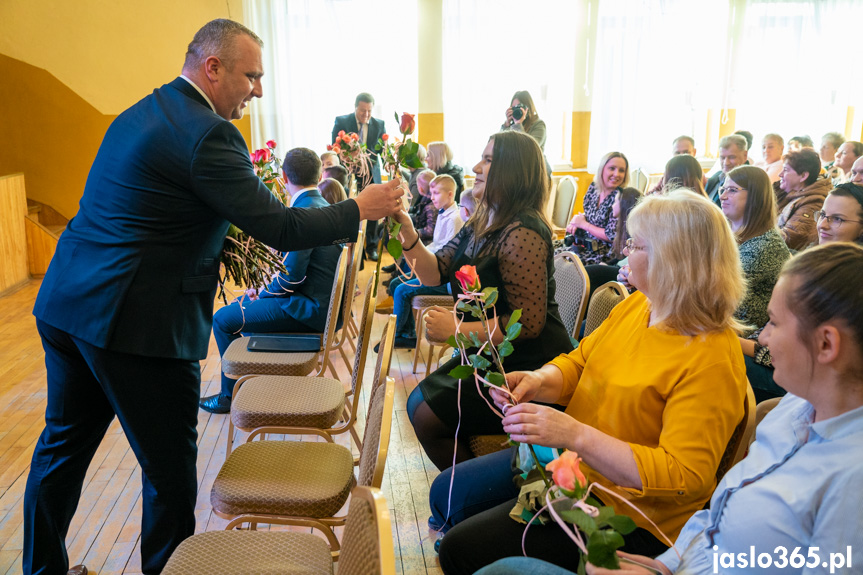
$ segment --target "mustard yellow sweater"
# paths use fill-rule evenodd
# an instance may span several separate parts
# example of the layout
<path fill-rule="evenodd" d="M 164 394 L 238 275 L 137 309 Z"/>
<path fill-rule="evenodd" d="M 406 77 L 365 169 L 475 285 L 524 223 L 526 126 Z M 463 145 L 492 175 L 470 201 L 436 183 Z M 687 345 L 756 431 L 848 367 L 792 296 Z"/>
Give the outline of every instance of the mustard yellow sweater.
<path fill-rule="evenodd" d="M 615 307 L 608 319 L 572 352 L 558 357 L 551 362 L 563 372 L 564 387 L 558 403 L 567 406 L 566 413 L 581 422 L 631 445 L 643 485 L 643 490 L 619 488 L 588 466 L 585 470 L 589 480 L 613 489 L 628 499 L 654 521 L 672 541 L 692 514 L 703 507 L 715 488 L 717 467 L 735 428 L 742 419 L 747 381 L 740 343 L 732 330 L 693 337 L 649 326 L 649 303 L 644 295 L 637 292 Z M 655 528 L 629 507 L 609 495 L 598 493 L 605 503 L 614 506 L 617 513 L 629 515 L 637 525 L 660 537 Z"/>

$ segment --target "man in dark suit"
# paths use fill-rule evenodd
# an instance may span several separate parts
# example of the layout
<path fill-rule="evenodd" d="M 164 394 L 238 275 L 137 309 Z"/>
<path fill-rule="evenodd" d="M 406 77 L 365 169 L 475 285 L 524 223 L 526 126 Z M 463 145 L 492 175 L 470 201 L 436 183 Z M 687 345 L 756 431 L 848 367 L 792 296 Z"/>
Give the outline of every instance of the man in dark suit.
<path fill-rule="evenodd" d="M 726 175 L 733 169 L 746 164 L 748 159 L 747 142 L 743 135 L 733 134 L 722 138 L 719 143 L 719 154 L 720 172 L 717 172 L 708 179 L 705 189 L 706 193 L 711 200 L 718 205 L 720 205 L 719 198 L 722 192 L 721 189 L 724 184 Z"/>
<path fill-rule="evenodd" d="M 241 337 L 241 332 L 252 333 L 293 332 L 323 333 L 326 321 L 334 277 L 336 273 L 341 250 L 338 245 L 327 245 L 305 250 L 293 250 L 285 256 L 284 263 L 287 273 L 277 275 L 259 294 L 255 301 L 246 297 L 218 310 L 213 317 L 213 332 L 221 356 L 231 343 Z M 316 187 L 321 175 L 321 162 L 315 152 L 306 148 L 297 148 L 288 152 L 282 165 L 287 191 L 291 198 L 291 208 L 320 208 L 329 205 Z M 235 380 L 222 375 L 221 393 L 200 400 L 201 409 L 213 413 L 229 413 Z"/>
<path fill-rule="evenodd" d="M 386 133 L 384 121 L 371 117 L 374 99 L 370 93 L 359 93 L 355 100 L 355 112 L 350 114 L 336 117 L 331 137 L 331 143 L 334 143 L 340 131 L 357 133 L 361 142 L 366 144 L 370 154 L 369 172 L 371 179 L 374 183 L 381 183 L 381 167 L 378 155 L 375 151 L 375 146 L 382 135 Z M 366 247 L 366 254 L 371 260 L 378 261 L 377 244 L 383 229 L 379 230 L 378 222 L 369 220 L 367 224 Z M 371 182 L 367 179 L 363 181 L 357 178 L 357 192 L 361 191 Z"/>
<path fill-rule="evenodd" d="M 33 310 L 45 352 L 47 376 L 46 424 L 34 451 L 23 504 L 23 570 L 25 574 L 65 574 L 69 563 L 64 541 L 81 492 L 85 472 L 111 421 L 117 415 L 143 472 L 141 552 L 142 573 L 159 573 L 175 547 L 195 530 L 196 430 L 200 389 L 200 359 L 206 358 L 222 247 L 229 221 L 282 252 L 353 241 L 361 219 L 379 219 L 397 210 L 402 192 L 394 186 L 369 186 L 361 197 L 322 209 L 286 209 L 255 175 L 244 140 L 230 119 L 240 119 L 249 100 L 262 95 L 261 39 L 239 23 L 215 19 L 197 32 L 187 51 L 182 76 L 158 89 L 121 114 L 109 128 L 90 171 L 78 212 L 62 235 Z M 86 573 L 86 567 L 76 566 L 74 573 Z"/>

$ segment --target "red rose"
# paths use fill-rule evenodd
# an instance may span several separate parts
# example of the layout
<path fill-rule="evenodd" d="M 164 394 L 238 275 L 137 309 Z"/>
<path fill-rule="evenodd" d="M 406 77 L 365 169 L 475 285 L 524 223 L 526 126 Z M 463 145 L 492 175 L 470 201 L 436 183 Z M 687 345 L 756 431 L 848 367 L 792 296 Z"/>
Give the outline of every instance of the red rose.
<path fill-rule="evenodd" d="M 415 128 L 415 115 L 411 114 L 403 113 L 401 117 L 400 130 L 401 134 L 407 135 L 412 134 Z"/>
<path fill-rule="evenodd" d="M 254 163 L 255 161 L 256 155 L 254 152 L 250 152 L 249 156 L 251 161 Z"/>
<path fill-rule="evenodd" d="M 476 267 L 471 265 L 464 265 L 455 273 L 455 277 L 459 282 L 464 292 L 475 292 L 480 291 L 481 287 L 479 278 L 476 271 Z"/>
<path fill-rule="evenodd" d="M 332 151 L 333 147 L 332 145 L 327 145 L 326 147 L 327 151 Z"/>
<path fill-rule="evenodd" d="M 274 140 L 270 140 L 266 142 L 267 147 L 270 149 L 275 149 L 277 144 L 276 143 Z"/>
<path fill-rule="evenodd" d="M 263 152 L 262 153 L 261 156 L 262 162 L 266 163 L 270 161 L 272 157 L 272 155 L 269 149 L 263 149 L 259 151 Z"/>
<path fill-rule="evenodd" d="M 551 471 L 554 483 L 565 490 L 574 491 L 577 485 L 582 488 L 587 487 L 587 482 L 586 478 L 580 469 L 579 465 L 582 460 L 575 451 L 566 451 L 558 458 L 553 460 L 546 465 L 546 470 Z"/>
<path fill-rule="evenodd" d="M 381 138 L 385 143 L 389 138 L 388 133 L 387 135 L 386 133 L 382 135 Z"/>

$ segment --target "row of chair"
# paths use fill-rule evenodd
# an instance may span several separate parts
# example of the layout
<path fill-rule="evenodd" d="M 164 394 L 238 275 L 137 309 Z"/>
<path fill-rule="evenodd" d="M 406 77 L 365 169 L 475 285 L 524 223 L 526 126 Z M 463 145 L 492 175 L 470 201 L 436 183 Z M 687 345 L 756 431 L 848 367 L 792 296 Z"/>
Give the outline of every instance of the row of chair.
<path fill-rule="evenodd" d="M 248 337 L 236 339 L 223 355 L 223 371 L 236 380 L 230 417 L 226 460 L 214 481 L 210 496 L 213 513 L 229 521 L 224 532 L 198 534 L 185 541 L 175 552 L 163 573 L 333 573 L 333 561 L 340 561 L 339 574 L 394 573 L 394 551 L 386 502 L 380 492 L 392 425 L 395 381 L 389 376 L 395 330 L 395 316 L 390 315 L 384 327 L 369 397 L 365 428 L 362 434 L 356 429 L 373 324 L 377 273 L 373 272 L 366 286 L 359 325 L 354 322 L 351 310 L 362 245 L 362 230 L 357 243 L 343 248 L 333 285 L 327 320 L 319 352 L 275 353 L 248 351 Z M 256 531 L 258 524 L 305 526 L 321 531 L 327 541 L 309 533 Z M 326 376 L 327 370 L 337 376 L 330 355 L 340 353 L 352 376 L 349 384 Z M 325 442 L 270 440 L 272 434 L 320 436 Z M 340 434 L 349 434 L 360 455 L 355 458 L 351 448 L 334 442 Z M 245 442 L 234 449 L 236 429 L 249 433 Z M 343 547 L 333 529 L 345 525 Z M 337 515 L 351 497 L 348 515 Z M 349 347 L 355 352 L 352 364 L 345 350 Z M 341 329 L 336 330 L 336 318 L 342 317 Z"/>

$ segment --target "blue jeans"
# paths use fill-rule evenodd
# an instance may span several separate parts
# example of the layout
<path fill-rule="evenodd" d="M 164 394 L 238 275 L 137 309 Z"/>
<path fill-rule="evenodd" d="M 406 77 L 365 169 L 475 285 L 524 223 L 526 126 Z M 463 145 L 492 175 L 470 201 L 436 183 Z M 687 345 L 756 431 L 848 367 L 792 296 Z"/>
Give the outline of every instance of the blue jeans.
<path fill-rule="evenodd" d="M 254 301 L 244 300 L 241 308 L 240 303 L 236 301 L 218 310 L 213 316 L 213 332 L 221 357 L 232 342 L 246 333 L 295 332 L 315 332 L 311 328 L 291 316 L 281 307 L 279 298 L 263 298 Z M 221 384 L 221 395 L 231 397 L 235 381 L 222 374 Z"/>
<path fill-rule="evenodd" d="M 542 560 L 528 557 L 509 557 L 500 560 L 477 571 L 475 575 L 522 575 L 526 573 L 533 575 L 573 575 L 573 572 L 562 568 Z"/>
<path fill-rule="evenodd" d="M 417 277 L 405 282 L 400 278 L 395 278 L 388 287 L 393 288 L 393 313 L 397 315 L 395 337 L 416 339 L 416 330 L 413 312 L 411 305 L 412 298 L 419 295 L 448 295 L 448 285 L 434 286 L 421 286 Z"/>

